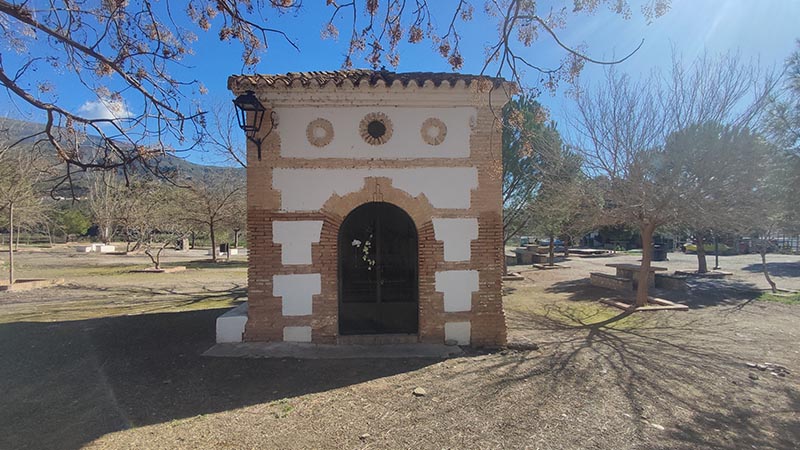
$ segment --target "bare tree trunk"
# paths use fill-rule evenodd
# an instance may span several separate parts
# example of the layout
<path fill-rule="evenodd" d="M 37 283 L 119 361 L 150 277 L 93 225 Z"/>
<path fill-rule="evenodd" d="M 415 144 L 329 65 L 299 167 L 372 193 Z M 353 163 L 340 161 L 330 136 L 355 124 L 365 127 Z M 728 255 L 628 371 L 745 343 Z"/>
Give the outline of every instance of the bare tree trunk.
<path fill-rule="evenodd" d="M 159 270 L 161 269 L 160 264 L 160 258 L 161 254 L 165 247 L 166 246 L 161 246 L 156 253 L 155 263 L 156 265 L 156 269 Z"/>
<path fill-rule="evenodd" d="M 554 236 L 551 234 L 549 237 L 549 249 L 548 264 L 551 266 L 555 265 L 554 264 Z"/>
<path fill-rule="evenodd" d="M 234 229 L 234 237 L 233 248 L 238 248 L 239 246 L 239 240 L 240 230 L 238 229 Z"/>
<path fill-rule="evenodd" d="M 154 255 L 151 250 L 151 248 L 148 244 L 148 246 L 144 251 L 144 252 L 150 259 L 154 267 L 154 269 L 159 270 L 160 268 L 160 258 L 161 250 L 163 249 L 159 249 Z"/>
<path fill-rule="evenodd" d="M 705 243 L 703 234 L 697 234 L 697 248 L 696 252 L 698 260 L 698 273 L 704 274 L 708 272 L 706 256 L 705 249 Z"/>
<path fill-rule="evenodd" d="M 212 252 L 212 261 L 216 263 L 217 261 L 217 253 L 215 233 L 215 229 L 213 219 L 209 224 L 210 235 Z"/>
<path fill-rule="evenodd" d="M 19 244 L 21 232 L 21 226 L 19 225 L 17 225 L 16 240 L 15 247 L 15 251 L 18 251 L 19 249 Z"/>
<path fill-rule="evenodd" d="M 767 245 L 762 245 L 760 249 L 760 253 L 762 262 L 762 269 L 766 280 L 770 286 L 773 294 L 777 292 L 777 288 L 776 283 L 772 280 L 770 276 L 767 268 L 766 257 Z"/>
<path fill-rule="evenodd" d="M 647 223 L 642 225 L 640 229 L 641 233 L 643 249 L 642 258 L 642 262 L 639 276 L 639 280 L 636 295 L 635 306 L 639 307 L 648 305 L 648 296 L 649 286 L 648 282 L 650 269 L 653 253 L 653 236 L 655 228 L 653 224 Z"/>
<path fill-rule="evenodd" d="M 14 205 L 12 201 L 9 205 L 9 286 L 13 285 L 14 281 L 14 265 L 13 244 L 14 212 Z"/>

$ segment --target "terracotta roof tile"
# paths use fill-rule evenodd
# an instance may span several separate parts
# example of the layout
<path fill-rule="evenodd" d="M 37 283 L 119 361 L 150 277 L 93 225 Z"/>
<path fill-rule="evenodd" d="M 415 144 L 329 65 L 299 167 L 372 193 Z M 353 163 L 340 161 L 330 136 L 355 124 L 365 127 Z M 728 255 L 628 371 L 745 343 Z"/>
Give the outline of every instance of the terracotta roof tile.
<path fill-rule="evenodd" d="M 324 87 L 330 84 L 338 87 L 350 82 L 355 87 L 364 85 L 373 86 L 381 82 L 389 86 L 399 83 L 404 87 L 412 83 L 422 87 L 429 80 L 437 87 L 444 84 L 453 87 L 458 81 L 463 81 L 466 86 L 470 86 L 474 81 L 485 80 L 491 82 L 494 87 L 498 87 L 507 82 L 502 78 L 490 77 L 455 73 L 413 72 L 399 73 L 382 70 L 356 69 L 352 70 L 301 72 L 290 72 L 285 74 L 233 75 L 228 78 L 228 89 L 237 87 L 241 89 L 260 87 L 284 88 L 289 87 Z"/>

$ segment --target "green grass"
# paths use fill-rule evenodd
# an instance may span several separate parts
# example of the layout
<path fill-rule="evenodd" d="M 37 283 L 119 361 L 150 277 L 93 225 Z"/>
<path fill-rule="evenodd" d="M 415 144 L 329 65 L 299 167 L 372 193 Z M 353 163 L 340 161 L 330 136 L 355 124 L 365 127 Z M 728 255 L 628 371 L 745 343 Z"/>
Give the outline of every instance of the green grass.
<path fill-rule="evenodd" d="M 800 305 L 800 293 L 788 294 L 774 294 L 770 292 L 761 294 L 757 299 L 761 301 L 766 301 L 775 302 L 792 305 Z"/>

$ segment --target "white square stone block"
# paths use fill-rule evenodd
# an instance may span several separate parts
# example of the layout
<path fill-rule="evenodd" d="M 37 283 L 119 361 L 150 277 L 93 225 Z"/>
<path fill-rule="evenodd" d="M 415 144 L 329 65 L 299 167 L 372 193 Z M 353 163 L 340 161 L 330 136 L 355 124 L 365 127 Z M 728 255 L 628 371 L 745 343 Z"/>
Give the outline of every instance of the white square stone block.
<path fill-rule="evenodd" d="M 435 239 L 443 242 L 444 248 L 444 261 L 469 261 L 471 257 L 471 241 L 478 238 L 478 220 L 475 218 L 434 218 L 432 221 L 434 228 Z"/>
<path fill-rule="evenodd" d="M 469 345 L 471 336 L 471 325 L 469 321 L 463 322 L 445 322 L 445 340 L 455 340 L 458 345 Z"/>
<path fill-rule="evenodd" d="M 273 275 L 273 295 L 282 298 L 282 312 L 283 316 L 300 316 L 312 314 L 312 297 L 321 293 L 321 275 L 317 273 L 315 274 L 300 274 L 278 275 Z"/>
<path fill-rule="evenodd" d="M 472 293 L 478 291 L 479 287 L 479 272 L 474 270 L 456 270 L 452 271 L 435 272 L 435 290 L 444 294 L 444 312 L 470 311 L 472 307 Z"/>
<path fill-rule="evenodd" d="M 312 243 L 319 242 L 323 223 L 322 221 L 273 221 L 273 242 L 281 245 L 281 260 L 283 265 L 301 265 L 312 264 L 312 251 L 311 247 Z"/>
<path fill-rule="evenodd" d="M 287 342 L 312 342 L 312 330 L 310 326 L 291 326 L 289 327 L 283 327 L 283 340 Z"/>

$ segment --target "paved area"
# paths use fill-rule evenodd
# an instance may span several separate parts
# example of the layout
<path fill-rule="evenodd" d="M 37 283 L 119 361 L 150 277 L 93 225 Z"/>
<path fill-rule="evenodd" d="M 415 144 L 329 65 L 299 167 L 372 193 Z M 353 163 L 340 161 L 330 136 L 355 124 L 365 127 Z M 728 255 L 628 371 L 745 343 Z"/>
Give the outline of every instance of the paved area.
<path fill-rule="evenodd" d="M 741 288 L 768 289 L 769 286 L 764 277 L 759 255 L 755 254 L 719 256 L 720 270 L 733 273 L 731 280 L 739 284 Z M 800 290 L 800 255 L 767 254 L 767 264 L 770 275 L 780 288 L 794 290 Z M 611 257 L 589 258 L 583 258 L 572 256 L 563 264 L 570 266 L 572 270 L 566 275 L 573 277 L 584 275 L 588 278 L 590 272 L 603 272 L 611 274 L 615 274 L 615 268 L 605 266 L 610 263 L 621 263 L 640 264 L 641 254 L 618 254 Z M 697 270 L 698 262 L 696 254 L 686 254 L 677 252 L 668 254 L 669 261 L 652 262 L 654 266 L 667 268 L 669 273 L 680 270 L 685 271 Z M 713 268 L 715 261 L 713 255 L 708 255 L 707 259 L 709 271 Z M 516 271 L 529 268 L 529 266 L 509 266 L 509 270 Z"/>

